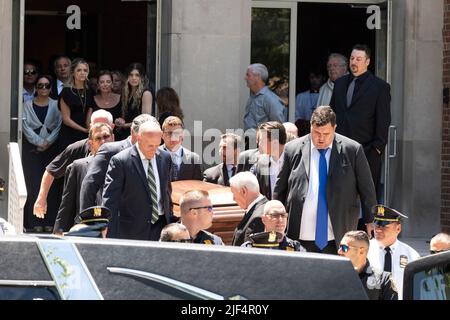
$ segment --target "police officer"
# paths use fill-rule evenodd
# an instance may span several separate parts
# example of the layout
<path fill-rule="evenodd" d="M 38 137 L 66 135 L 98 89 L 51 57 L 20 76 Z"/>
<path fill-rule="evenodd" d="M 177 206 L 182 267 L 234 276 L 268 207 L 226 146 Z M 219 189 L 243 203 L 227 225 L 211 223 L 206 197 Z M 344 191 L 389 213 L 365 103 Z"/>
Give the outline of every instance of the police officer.
<path fill-rule="evenodd" d="M 349 258 L 363 285 L 370 300 L 397 300 L 398 296 L 397 289 L 390 273 L 373 268 L 367 258 L 369 247 L 369 238 L 366 232 L 362 231 L 350 231 L 345 234 L 340 243 L 338 251 L 339 255 Z"/>
<path fill-rule="evenodd" d="M 213 218 L 213 208 L 207 191 L 199 190 L 192 190 L 183 194 L 180 199 L 181 223 L 188 229 L 190 236 L 193 240 L 193 243 L 198 243 L 212 245 L 224 245 L 224 244 L 221 238 L 204 230 L 211 227 Z"/>
<path fill-rule="evenodd" d="M 291 239 L 286 236 L 285 232 L 287 224 L 288 213 L 287 213 L 283 204 L 277 200 L 272 200 L 265 203 L 263 215 L 260 216 L 265 228 L 265 232 L 253 234 L 249 236 L 250 240 L 242 244 L 243 247 L 249 247 L 268 248 L 289 251 L 306 251 L 300 244 L 299 242 Z"/>
<path fill-rule="evenodd" d="M 374 221 L 375 239 L 370 240 L 370 244 L 368 256 L 371 265 L 376 268 L 384 271 L 391 272 L 396 286 L 398 289 L 398 297 L 400 301 L 402 297 L 404 270 L 408 263 L 415 260 L 420 257 L 416 250 L 404 243 L 398 240 L 398 236 L 402 228 L 402 220 L 408 217 L 396 210 L 383 205 L 376 205 L 371 209 L 374 216 Z"/>
<path fill-rule="evenodd" d="M 82 211 L 76 218 L 76 224 L 70 229 L 71 230 L 63 235 L 68 236 L 78 236 L 87 237 L 102 238 L 106 238 L 108 224 L 111 218 L 111 213 L 109 209 L 105 207 L 101 206 L 93 206 Z"/>

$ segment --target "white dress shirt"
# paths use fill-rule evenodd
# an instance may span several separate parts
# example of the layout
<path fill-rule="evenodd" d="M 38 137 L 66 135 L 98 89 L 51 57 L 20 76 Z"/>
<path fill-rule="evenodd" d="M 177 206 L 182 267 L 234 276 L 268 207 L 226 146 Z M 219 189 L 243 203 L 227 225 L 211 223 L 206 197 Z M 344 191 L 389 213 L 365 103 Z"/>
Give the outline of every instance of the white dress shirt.
<path fill-rule="evenodd" d="M 284 158 L 284 151 L 279 158 L 280 159 L 276 160 L 272 157 L 270 157 L 270 165 L 269 170 L 270 176 L 270 180 L 271 194 L 273 195 L 274 190 L 278 175 L 283 164 Z"/>
<path fill-rule="evenodd" d="M 178 170 L 180 169 L 181 164 L 183 160 L 183 147 L 180 145 L 178 149 L 175 151 L 173 151 L 169 150 L 164 144 L 164 149 L 168 152 L 170 153 L 172 160 L 173 164 L 176 165 Z"/>
<path fill-rule="evenodd" d="M 64 83 L 58 79 L 57 80 L 57 87 L 58 95 L 60 95 L 62 90 L 63 90 L 64 86 Z"/>
<path fill-rule="evenodd" d="M 139 144 L 137 143 L 136 142 L 136 146 L 139 153 L 140 157 L 144 170 L 144 171 L 147 175 L 148 170 L 148 166 L 150 162 L 151 164 L 153 169 L 155 180 L 157 192 L 157 198 L 159 215 L 164 215 L 161 204 L 161 198 L 160 181 L 159 176 L 156 159 L 156 153 L 150 161 L 149 161 L 141 151 L 139 148 Z"/>
<path fill-rule="evenodd" d="M 400 301 L 402 299 L 403 289 L 403 284 L 404 270 L 406 266 L 409 262 L 413 261 L 419 258 L 420 256 L 417 251 L 408 245 L 398 240 L 396 240 L 390 247 L 391 251 L 392 261 L 392 275 L 395 284 L 398 290 L 398 297 Z M 376 239 L 372 239 L 370 242 L 368 257 L 367 257 L 372 267 L 381 271 L 385 270 L 384 269 L 385 252 L 385 247 L 379 243 Z"/>
<path fill-rule="evenodd" d="M 227 164 L 226 166 L 228 175 L 229 178 L 233 177 L 233 171 L 233 167 L 236 167 L 235 165 L 231 164 Z M 235 172 L 234 172 L 235 175 L 237 173 Z M 236 172 L 237 168 L 235 170 Z"/>
<path fill-rule="evenodd" d="M 315 241 L 315 235 L 317 215 L 318 200 L 319 180 L 319 169 L 320 153 L 311 140 L 310 158 L 309 181 L 308 192 L 303 207 L 300 229 L 299 239 L 307 241 Z M 328 241 L 335 240 L 334 235 L 328 211 Z M 327 164 L 327 171 L 328 171 L 331 153 L 333 144 L 330 144 L 326 153 L 325 156 Z"/>
<path fill-rule="evenodd" d="M 264 198 L 264 195 L 260 194 L 257 198 L 248 205 L 247 209 L 245 209 L 245 211 L 246 213 L 252 209 L 256 204 L 258 202 Z"/>

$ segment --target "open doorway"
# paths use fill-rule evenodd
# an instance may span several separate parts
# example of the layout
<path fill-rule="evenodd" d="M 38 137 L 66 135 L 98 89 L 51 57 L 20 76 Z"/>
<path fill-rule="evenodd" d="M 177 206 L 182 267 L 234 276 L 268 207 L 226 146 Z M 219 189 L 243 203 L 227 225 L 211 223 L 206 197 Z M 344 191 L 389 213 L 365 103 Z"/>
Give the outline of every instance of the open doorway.
<path fill-rule="evenodd" d="M 154 84 L 154 61 L 155 43 L 149 43 L 154 38 L 152 24 L 155 18 L 149 13 L 153 10 L 152 6 L 156 6 L 156 2 L 141 1 L 101 0 L 95 1 L 81 0 L 25 0 L 24 45 L 24 58 L 38 61 L 43 72 L 52 74 L 52 59 L 59 54 L 64 54 L 72 58 L 81 57 L 94 64 L 97 70 L 106 69 L 124 70 L 129 63 L 139 62 L 146 66 L 150 82 Z M 78 6 L 81 12 L 81 28 L 71 30 L 65 25 L 71 14 L 66 12 L 68 7 L 73 5 Z"/>
<path fill-rule="evenodd" d="M 311 3 L 298 3 L 297 43 L 296 94 L 309 89 L 309 85 L 308 74 L 310 70 L 318 69 L 324 74 L 326 80 L 326 65 L 328 56 L 332 53 L 340 53 L 349 58 L 352 46 L 356 44 L 367 44 L 372 50 L 372 57 L 369 69 L 376 74 L 375 69 L 377 57 L 377 51 L 376 30 L 371 30 L 367 28 L 366 24 L 368 17 L 366 11 L 367 5 L 345 4 Z"/>

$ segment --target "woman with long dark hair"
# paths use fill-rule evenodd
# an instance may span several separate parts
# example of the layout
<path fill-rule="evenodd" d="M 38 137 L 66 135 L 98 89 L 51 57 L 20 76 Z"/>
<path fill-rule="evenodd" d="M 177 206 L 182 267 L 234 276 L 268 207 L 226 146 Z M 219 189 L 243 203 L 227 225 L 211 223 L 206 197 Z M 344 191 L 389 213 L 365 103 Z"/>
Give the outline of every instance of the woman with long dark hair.
<path fill-rule="evenodd" d="M 143 113 L 152 114 L 152 108 L 153 96 L 148 86 L 148 82 L 143 65 L 139 63 L 132 63 L 127 69 L 127 80 L 124 87 L 122 95 L 122 118 L 116 119 L 115 123 L 118 135 L 115 140 L 121 140 L 126 138 L 130 133 L 130 129 L 132 121 L 135 117 Z"/>
<path fill-rule="evenodd" d="M 184 116 L 180 106 L 180 102 L 179 97 L 175 90 L 170 87 L 163 87 L 157 91 L 156 96 L 156 100 L 158 115 L 158 120 L 161 126 L 166 118 L 170 116 L 175 116 L 183 120 Z"/>
<path fill-rule="evenodd" d="M 23 134 L 24 138 L 22 144 L 22 161 L 26 185 L 28 194 L 27 201 L 24 208 L 24 227 L 28 230 L 36 232 L 49 231 L 54 222 L 55 216 L 46 215 L 45 219 L 37 219 L 33 214 L 33 205 L 37 197 L 40 187 L 41 178 L 45 170 L 45 168 L 58 153 L 56 142 L 59 134 L 62 121 L 61 115 L 58 109 L 57 101 L 49 98 L 52 80 L 50 76 L 44 75 L 37 77 L 37 81 L 35 86 L 36 92 L 35 97 L 24 104 L 23 117 Z M 49 194 L 49 207 L 51 207 L 51 211 L 56 213 L 57 207 L 56 195 L 52 189 Z"/>

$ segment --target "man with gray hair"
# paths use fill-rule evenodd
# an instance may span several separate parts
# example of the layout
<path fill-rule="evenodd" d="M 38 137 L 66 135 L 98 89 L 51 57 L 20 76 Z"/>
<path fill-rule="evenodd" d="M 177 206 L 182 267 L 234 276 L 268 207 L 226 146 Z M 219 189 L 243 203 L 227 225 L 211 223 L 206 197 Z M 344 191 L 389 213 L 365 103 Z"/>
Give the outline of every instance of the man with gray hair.
<path fill-rule="evenodd" d="M 430 240 L 430 253 L 433 254 L 443 252 L 449 250 L 450 250 L 450 235 L 445 233 L 440 233 L 436 235 Z"/>
<path fill-rule="evenodd" d="M 268 78 L 268 70 L 263 64 L 255 63 L 248 66 L 246 73 L 245 80 L 250 91 L 250 96 L 245 106 L 244 125 L 244 129 L 248 135 L 254 137 L 256 129 L 259 124 L 269 121 L 277 121 L 282 123 L 286 121 L 286 109 L 281 99 L 266 86 Z"/>
<path fill-rule="evenodd" d="M 133 119 L 131 127 L 131 134 L 127 139 L 115 142 L 107 143 L 101 146 L 98 152 L 92 160 L 88 168 L 86 175 L 83 180 L 80 193 L 80 209 L 82 210 L 100 204 L 96 202 L 98 192 L 103 189 L 104 182 L 110 159 L 119 152 L 130 147 L 136 143 L 140 125 L 148 121 L 158 123 L 156 118 L 147 114 L 141 114 Z"/>
<path fill-rule="evenodd" d="M 163 242 L 174 242 L 189 243 L 193 243 L 188 230 L 183 224 L 179 223 L 170 223 L 163 228 L 161 232 L 160 240 L 158 241 Z"/>
<path fill-rule="evenodd" d="M 264 231 L 264 226 L 261 220 L 261 216 L 263 212 L 264 206 L 268 200 L 265 196 L 261 194 L 257 178 L 249 171 L 239 173 L 230 179 L 231 192 L 233 193 L 233 198 L 239 206 L 241 208 L 245 210 L 245 214 L 243 218 L 236 228 L 234 232 L 232 243 L 233 246 L 241 246 L 244 242 L 249 240 L 248 236 L 253 233 Z"/>
<path fill-rule="evenodd" d="M 171 198 L 172 189 L 171 182 L 172 161 L 169 153 L 158 148 L 162 137 L 162 131 L 158 122 L 146 121 L 140 125 L 137 137 L 137 143 L 113 156 L 110 161 L 105 180 L 105 185 L 103 193 L 103 205 L 111 210 L 112 219 L 109 224 L 107 237 L 114 238 L 158 241 L 163 227 L 168 224 L 177 220 L 173 215 L 173 206 Z"/>
<path fill-rule="evenodd" d="M 328 59 L 327 66 L 328 78 L 327 82 L 322 85 L 319 91 L 319 95 L 316 107 L 324 105 L 329 105 L 332 95 L 334 86 L 334 82 L 339 78 L 343 76 L 348 73 L 348 59 L 341 54 L 337 53 L 331 53 Z"/>

